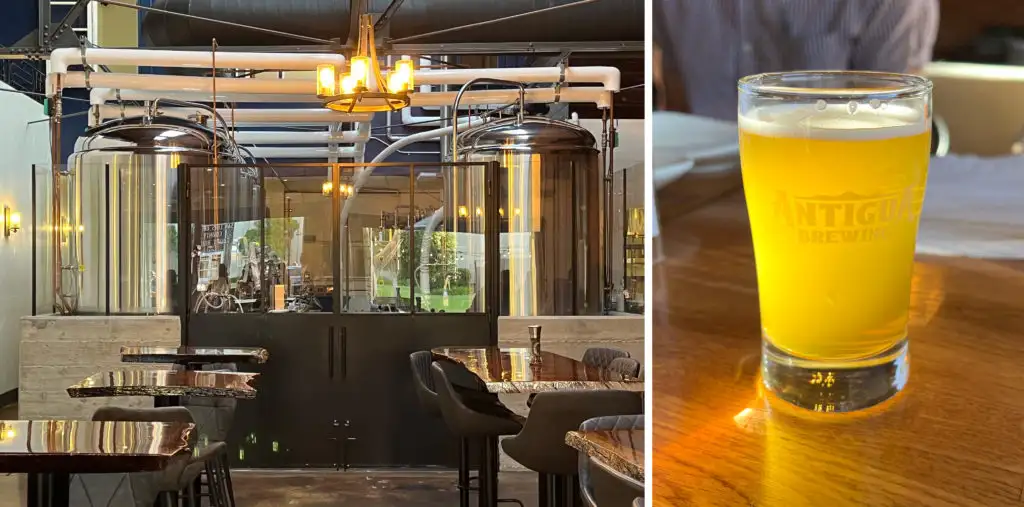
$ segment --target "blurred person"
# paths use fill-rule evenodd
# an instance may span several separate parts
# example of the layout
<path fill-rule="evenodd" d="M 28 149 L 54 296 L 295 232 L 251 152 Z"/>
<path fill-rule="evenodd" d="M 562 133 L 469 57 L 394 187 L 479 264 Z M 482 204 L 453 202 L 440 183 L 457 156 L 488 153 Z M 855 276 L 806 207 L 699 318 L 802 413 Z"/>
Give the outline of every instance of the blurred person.
<path fill-rule="evenodd" d="M 805 70 L 861 70 L 917 73 L 930 61 L 938 27 L 938 0 L 654 0 L 654 73 L 656 109 L 673 110 L 735 122 L 737 111 L 737 81 L 744 76 L 766 72 Z"/>

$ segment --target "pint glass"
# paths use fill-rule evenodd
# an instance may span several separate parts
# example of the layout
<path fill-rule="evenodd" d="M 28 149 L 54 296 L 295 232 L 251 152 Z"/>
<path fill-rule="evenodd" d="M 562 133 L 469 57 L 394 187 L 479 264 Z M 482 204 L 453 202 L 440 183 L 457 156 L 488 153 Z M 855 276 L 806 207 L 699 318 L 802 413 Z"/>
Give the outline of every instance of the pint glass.
<path fill-rule="evenodd" d="M 867 72 L 797 72 L 753 75 L 739 81 L 739 137 L 743 184 L 754 246 L 762 327 L 762 377 L 767 388 L 781 398 L 800 407 L 823 412 L 845 412 L 869 407 L 893 396 L 906 384 L 909 372 L 907 329 L 915 241 L 926 185 L 931 133 L 931 81 L 908 75 Z"/>

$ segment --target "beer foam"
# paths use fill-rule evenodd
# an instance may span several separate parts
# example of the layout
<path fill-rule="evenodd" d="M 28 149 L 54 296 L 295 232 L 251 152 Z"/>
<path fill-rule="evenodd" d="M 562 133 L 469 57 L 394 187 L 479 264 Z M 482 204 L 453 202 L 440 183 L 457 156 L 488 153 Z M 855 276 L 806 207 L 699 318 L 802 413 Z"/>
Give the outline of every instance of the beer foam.
<path fill-rule="evenodd" d="M 922 111 L 906 106 L 889 104 L 885 107 L 872 107 L 866 104 L 860 104 L 852 115 L 847 104 L 829 104 L 822 108 L 814 104 L 777 104 L 756 107 L 739 116 L 739 125 L 742 130 L 760 135 L 772 137 L 794 137 L 839 140 L 878 140 L 915 135 L 928 131 L 931 127 L 925 119 Z"/>

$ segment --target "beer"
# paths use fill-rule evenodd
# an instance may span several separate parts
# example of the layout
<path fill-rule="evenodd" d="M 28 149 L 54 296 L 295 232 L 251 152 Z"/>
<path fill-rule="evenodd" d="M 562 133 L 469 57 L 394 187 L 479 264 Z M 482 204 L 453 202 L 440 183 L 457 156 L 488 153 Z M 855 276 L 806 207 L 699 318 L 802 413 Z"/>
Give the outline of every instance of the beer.
<path fill-rule="evenodd" d="M 754 245 L 764 339 L 780 351 L 797 358 L 828 362 L 867 358 L 892 348 L 906 337 L 914 249 L 919 217 L 925 192 L 930 144 L 930 126 L 923 111 L 908 107 L 874 103 L 860 107 L 818 101 L 804 104 L 760 105 L 740 115 L 740 148 L 743 181 Z"/>

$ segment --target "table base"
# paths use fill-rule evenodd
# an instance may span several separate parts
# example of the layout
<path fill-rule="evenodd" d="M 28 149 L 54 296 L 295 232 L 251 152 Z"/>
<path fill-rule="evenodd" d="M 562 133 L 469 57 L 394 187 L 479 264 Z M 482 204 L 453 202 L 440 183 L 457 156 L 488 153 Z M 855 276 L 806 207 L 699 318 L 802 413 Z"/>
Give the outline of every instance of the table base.
<path fill-rule="evenodd" d="M 69 507 L 70 473 L 28 473 L 27 507 Z"/>

